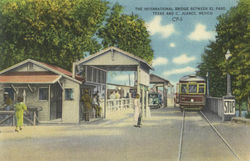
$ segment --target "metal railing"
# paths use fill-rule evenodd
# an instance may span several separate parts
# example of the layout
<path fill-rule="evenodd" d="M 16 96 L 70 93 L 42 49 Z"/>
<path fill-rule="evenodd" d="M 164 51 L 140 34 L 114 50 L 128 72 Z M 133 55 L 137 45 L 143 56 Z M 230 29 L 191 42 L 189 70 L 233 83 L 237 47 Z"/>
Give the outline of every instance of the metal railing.
<path fill-rule="evenodd" d="M 108 99 L 107 102 L 107 112 L 111 112 L 115 111 L 122 110 L 130 108 L 134 107 L 133 106 L 134 99 L 132 98 L 123 98 L 119 99 Z"/>

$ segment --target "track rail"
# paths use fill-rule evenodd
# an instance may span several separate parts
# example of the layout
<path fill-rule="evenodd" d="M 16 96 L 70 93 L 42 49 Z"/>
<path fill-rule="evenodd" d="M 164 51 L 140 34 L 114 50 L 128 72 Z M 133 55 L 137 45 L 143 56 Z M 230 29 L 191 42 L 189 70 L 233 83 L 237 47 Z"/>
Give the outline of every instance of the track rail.
<path fill-rule="evenodd" d="M 200 113 L 202 116 L 210 126 L 213 130 L 219 137 L 227 147 L 234 156 L 238 161 L 241 161 L 240 157 L 239 157 L 235 151 L 226 140 L 219 132 L 214 125 L 212 125 L 208 118 L 206 116 L 201 110 Z M 183 114 L 182 125 L 180 133 L 179 148 L 178 157 L 178 161 L 181 161 L 182 159 L 182 154 L 183 138 L 184 134 L 185 122 L 185 110 L 183 110 Z"/>
<path fill-rule="evenodd" d="M 179 146 L 178 161 L 181 161 L 181 158 L 182 154 L 181 156 L 182 152 L 183 138 L 184 130 L 185 116 L 185 111 L 183 108 L 183 115 L 182 124 L 180 136 Z"/>
<path fill-rule="evenodd" d="M 212 125 L 208 118 L 206 116 L 201 110 L 200 112 L 201 114 L 205 119 L 214 131 L 221 139 L 232 153 L 238 161 L 242 161 L 241 160 L 237 154 L 234 150 L 226 140 L 219 132 L 216 128 L 216 127 Z"/>

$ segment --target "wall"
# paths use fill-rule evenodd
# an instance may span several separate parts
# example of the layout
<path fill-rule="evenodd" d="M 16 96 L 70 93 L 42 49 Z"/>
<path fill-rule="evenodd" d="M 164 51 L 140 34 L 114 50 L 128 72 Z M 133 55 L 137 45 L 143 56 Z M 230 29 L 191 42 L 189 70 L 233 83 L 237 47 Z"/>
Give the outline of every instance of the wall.
<path fill-rule="evenodd" d="M 19 71 L 17 72 L 24 71 L 47 71 L 47 70 L 40 67 L 32 63 L 27 63 L 25 64 L 24 64 L 13 70 L 14 71 Z M 32 68 L 30 68 L 30 64 L 33 64 Z"/>
<path fill-rule="evenodd" d="M 206 107 L 205 105 L 206 110 L 208 110 L 216 114 L 221 118 L 223 119 L 224 117 L 223 101 L 223 99 L 222 98 L 212 97 L 207 97 L 206 100 Z"/>
<path fill-rule="evenodd" d="M 109 52 L 105 53 L 100 56 L 97 57 L 93 59 L 89 62 L 85 63 L 85 65 L 100 65 L 100 63 L 101 61 L 101 65 L 138 65 L 138 62 L 135 60 L 127 56 L 116 51 L 113 52 L 113 54 L 110 50 Z"/>
<path fill-rule="evenodd" d="M 77 83 L 67 79 L 63 79 L 61 82 L 63 83 L 63 89 L 64 87 L 62 98 L 63 101 L 62 106 L 62 122 L 65 123 L 79 123 L 79 116 L 80 108 L 79 110 L 80 104 L 80 84 Z M 65 88 L 72 88 L 73 90 L 73 100 L 65 100 Z"/>
<path fill-rule="evenodd" d="M 24 88 L 26 92 L 26 99 L 25 97 L 26 102 L 25 102 L 28 107 L 41 107 L 42 109 L 42 111 L 39 111 L 38 116 L 39 121 L 47 121 L 50 119 L 50 115 L 49 102 L 48 100 L 39 100 L 39 88 L 42 87 L 48 88 L 50 86 L 46 85 L 31 85 L 33 92 L 31 92 L 27 85 L 21 84 L 17 85 L 14 85 L 15 89 L 19 92 L 17 93 L 15 93 L 14 99 L 15 99 L 13 103 L 15 103 L 18 96 L 22 96 Z M 8 84 L 1 84 L 1 89 L 8 88 L 10 88 L 10 85 Z M 4 90 L 1 90 L 0 93 L 0 103 L 3 102 L 3 94 Z"/>
<path fill-rule="evenodd" d="M 146 86 L 149 86 L 150 82 L 150 77 L 149 73 L 142 69 L 140 69 L 140 84 L 142 84 Z"/>

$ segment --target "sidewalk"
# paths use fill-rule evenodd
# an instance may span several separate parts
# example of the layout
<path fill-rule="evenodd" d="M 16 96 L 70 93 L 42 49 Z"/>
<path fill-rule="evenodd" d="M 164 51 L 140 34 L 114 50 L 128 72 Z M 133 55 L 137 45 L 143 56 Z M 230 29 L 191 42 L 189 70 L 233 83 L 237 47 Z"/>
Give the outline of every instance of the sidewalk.
<path fill-rule="evenodd" d="M 248 119 L 241 117 L 233 117 L 232 120 L 232 122 L 239 123 L 244 123 L 242 124 L 250 125 L 250 119 Z"/>

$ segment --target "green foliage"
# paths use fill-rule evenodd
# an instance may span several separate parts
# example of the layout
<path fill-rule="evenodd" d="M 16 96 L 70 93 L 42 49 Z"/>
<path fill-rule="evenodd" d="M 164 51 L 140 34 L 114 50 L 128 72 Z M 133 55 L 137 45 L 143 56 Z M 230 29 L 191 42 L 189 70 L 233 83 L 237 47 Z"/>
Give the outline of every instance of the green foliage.
<path fill-rule="evenodd" d="M 226 73 L 229 72 L 232 76 L 232 85 L 233 93 L 236 97 L 236 100 L 241 107 L 242 102 L 247 100 L 247 99 L 250 94 L 250 34 L 250 0 L 240 0 L 237 6 L 232 8 L 225 14 L 219 16 L 218 19 L 219 23 L 216 27 L 217 34 L 216 38 L 216 42 L 211 42 L 207 49 L 204 53 L 202 57 L 202 63 L 198 66 L 200 70 L 199 74 L 203 76 L 208 72 L 210 73 L 210 89 L 213 96 L 222 96 L 226 94 Z M 228 49 L 230 50 L 232 56 L 227 62 L 225 59 L 225 55 Z"/>
<path fill-rule="evenodd" d="M 123 8 L 119 4 L 115 4 L 112 9 L 111 13 L 107 19 L 107 24 L 100 29 L 98 33 L 98 37 L 102 38 L 102 43 L 104 47 L 113 46 L 115 46 L 121 49 L 129 52 L 145 60 L 149 63 L 151 63 L 153 58 L 153 51 L 151 48 L 150 42 L 151 42 L 149 33 L 148 32 L 145 25 L 145 22 L 136 15 L 131 15 L 121 14 Z"/>
<path fill-rule="evenodd" d="M 226 77 L 223 73 L 224 71 L 219 67 L 220 62 L 224 60 L 224 54 L 221 49 L 220 44 L 214 42 L 210 42 L 210 43 L 205 50 L 203 55 L 202 56 L 202 62 L 198 67 L 200 71 L 197 74 L 205 78 L 208 71 L 209 75 L 209 87 L 210 95 L 216 97 L 220 97 L 226 94 Z"/>
<path fill-rule="evenodd" d="M 96 32 L 103 22 L 108 8 L 107 3 L 100 0 L 22 0 L 2 0 L 0 3 L 0 50 L 1 57 L 0 62 L 0 70 L 17 63 L 28 58 L 52 64 L 71 70 L 72 62 L 76 60 L 84 57 L 84 53 L 88 52 L 92 53 L 95 52 L 101 48 L 95 37 Z"/>

